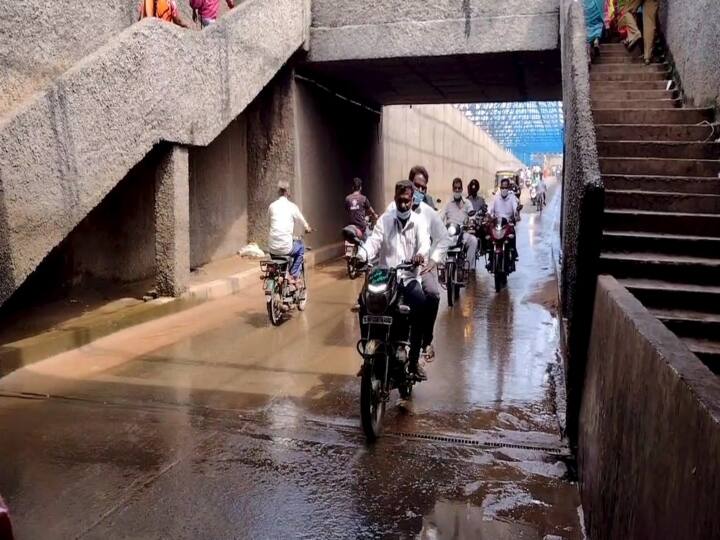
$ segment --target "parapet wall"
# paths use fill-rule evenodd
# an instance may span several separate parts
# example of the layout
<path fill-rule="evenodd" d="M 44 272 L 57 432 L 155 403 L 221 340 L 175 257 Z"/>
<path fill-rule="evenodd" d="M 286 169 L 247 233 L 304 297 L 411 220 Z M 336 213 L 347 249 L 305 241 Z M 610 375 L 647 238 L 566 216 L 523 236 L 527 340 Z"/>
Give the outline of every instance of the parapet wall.
<path fill-rule="evenodd" d="M 629 539 L 720 539 L 720 513 L 717 505 L 720 482 L 720 380 L 672 333 L 653 316 L 611 276 L 601 276 L 598 280 L 581 415 L 578 454 L 581 494 L 588 536 L 594 540 Z"/>
<path fill-rule="evenodd" d="M 496 52 L 548 50 L 557 48 L 558 24 L 558 0 L 506 0 L 502 1 L 472 0 L 442 0 L 430 2 L 426 0 L 371 0 L 360 2 L 353 0 L 312 0 L 312 31 L 310 59 L 319 62 L 324 61 L 400 57 L 437 56 L 460 54 L 480 54 Z"/>
<path fill-rule="evenodd" d="M 720 107 L 720 4 L 715 0 L 660 0 L 659 14 L 661 27 L 671 52 L 674 64 L 681 79 L 686 100 L 693 105 L 702 106 L 710 105 Z"/>
<path fill-rule="evenodd" d="M 430 175 L 429 193 L 447 203 L 451 190 L 451 180 L 456 177 L 462 177 L 465 188 L 470 179 L 477 178 L 481 185 L 481 191 L 487 196 L 494 187 L 495 171 L 510 166 L 518 169 L 522 166 L 515 156 L 501 147 L 490 135 L 467 119 L 456 107 L 449 105 L 414 105 L 410 106 L 389 106 L 383 108 L 383 128 L 384 206 L 392 199 L 394 186 L 398 180 L 406 179 L 411 167 L 419 164 L 426 167 Z"/>
<path fill-rule="evenodd" d="M 146 20 L 131 26 L 52 82 L 50 87 L 0 120 L 0 303 L 5 301 L 54 246 L 59 243 L 159 141 L 166 141 L 189 145 L 209 145 L 249 104 L 278 71 L 306 41 L 309 28 L 309 4 L 307 0 L 247 0 L 212 27 L 201 32 L 192 32 L 155 20 Z"/>
<path fill-rule="evenodd" d="M 562 235 L 562 272 L 561 279 L 562 313 L 567 322 L 567 345 L 566 372 L 568 392 L 568 433 L 572 441 L 576 440 L 577 420 L 584 377 L 584 366 L 592 314 L 592 306 L 602 234 L 602 218 L 604 207 L 604 189 L 600 174 L 595 131 L 590 99 L 589 62 L 587 51 L 584 15 L 582 4 L 571 0 L 561 0 L 561 45 L 563 84 L 563 103 L 565 124 Z"/>

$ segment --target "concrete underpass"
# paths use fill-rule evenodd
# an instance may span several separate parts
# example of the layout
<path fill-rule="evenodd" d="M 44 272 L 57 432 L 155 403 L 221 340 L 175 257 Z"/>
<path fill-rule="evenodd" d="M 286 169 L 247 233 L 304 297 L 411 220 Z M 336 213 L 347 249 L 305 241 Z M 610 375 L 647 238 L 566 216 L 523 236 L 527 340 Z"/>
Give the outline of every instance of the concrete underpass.
<path fill-rule="evenodd" d="M 526 538 L 542 540 L 594 538 L 716 538 L 719 534 L 720 381 L 718 377 L 717 296 L 718 144 L 719 65 L 716 56 L 689 53 L 687 26 L 695 21 L 702 50 L 717 50 L 720 9 L 682 6 L 677 0 L 660 0 L 661 59 L 644 67 L 617 43 L 605 44 L 600 62 L 588 64 L 582 4 L 570 0 L 444 1 L 245 0 L 200 33 L 154 20 L 135 21 L 135 1 L 123 0 L 103 15 L 69 0 L 14 6 L 0 28 L 14 45 L 0 50 L 0 449 L 0 486 L 17 538 Z M 348 221 L 342 203 L 354 176 L 364 179 L 364 192 L 380 213 L 392 199 L 394 185 L 416 163 L 428 166 L 429 193 L 447 203 L 452 177 L 478 178 L 484 196 L 492 197 L 496 170 L 521 167 L 521 161 L 486 128 L 473 123 L 460 103 L 563 102 L 563 177 L 548 177 L 548 206 L 541 214 L 526 204 L 517 234 L 520 260 L 506 290 L 495 293 L 491 276 L 480 263 L 455 307 L 442 301 L 435 333 L 436 359 L 424 365 L 429 377 L 401 407 L 392 393 L 383 438 L 368 446 L 360 430 L 357 315 L 350 311 L 362 284 L 346 276 L 339 231 Z M 281 179 L 289 183 L 292 196 L 315 230 L 308 238 L 309 300 L 306 312 L 292 311 L 278 328 L 268 323 L 258 261 L 236 255 L 249 242 L 267 246 L 267 208 Z M 32 31 L 22 31 L 31 11 L 37 21 Z M 38 40 L 42 47 L 20 54 Z"/>

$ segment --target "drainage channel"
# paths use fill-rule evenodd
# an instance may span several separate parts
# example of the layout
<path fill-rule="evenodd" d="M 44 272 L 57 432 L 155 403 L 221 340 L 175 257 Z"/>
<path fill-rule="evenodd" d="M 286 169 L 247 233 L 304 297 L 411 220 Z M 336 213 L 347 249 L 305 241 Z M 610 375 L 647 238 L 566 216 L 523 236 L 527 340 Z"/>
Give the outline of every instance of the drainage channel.
<path fill-rule="evenodd" d="M 394 437 L 413 440 L 440 442 L 458 445 L 472 446 L 477 448 L 494 449 L 501 449 L 505 448 L 527 450 L 540 452 L 561 457 L 571 457 L 570 451 L 555 447 L 526 444 L 510 443 L 495 441 L 482 440 L 473 438 L 416 432 L 414 433 L 403 432 L 385 431 L 382 436 Z"/>

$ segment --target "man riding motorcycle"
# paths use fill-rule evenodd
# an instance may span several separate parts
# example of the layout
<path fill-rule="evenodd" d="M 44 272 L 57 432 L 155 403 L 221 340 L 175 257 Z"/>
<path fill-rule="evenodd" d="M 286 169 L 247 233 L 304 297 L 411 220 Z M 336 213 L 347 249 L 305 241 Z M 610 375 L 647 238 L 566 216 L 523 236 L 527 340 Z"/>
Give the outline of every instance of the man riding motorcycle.
<path fill-rule="evenodd" d="M 471 203 L 463 198 L 463 187 L 461 178 L 455 178 L 452 183 L 453 195 L 453 199 L 447 203 L 442 215 L 442 218 L 445 224 L 452 223 L 460 227 L 464 227 L 474 209 Z M 476 253 L 478 241 L 476 236 L 464 232 L 462 236 L 462 241 L 467 247 L 467 257 L 469 265 L 470 274 L 473 275 L 476 267 Z"/>
<path fill-rule="evenodd" d="M 292 239 L 296 223 L 300 223 L 308 234 L 312 229 L 298 207 L 290 201 L 290 190 L 289 183 L 281 180 L 278 184 L 278 199 L 269 205 L 268 214 L 270 225 L 269 231 L 268 250 L 272 255 L 293 257 L 290 269 L 290 282 L 294 283 L 298 280 L 304 259 L 305 247 L 303 241 L 298 239 Z"/>
<path fill-rule="evenodd" d="M 423 327 L 422 349 L 426 358 L 431 359 L 436 355 L 432 344 L 434 337 L 434 327 L 439 309 L 441 291 L 438 276 L 437 265 L 443 264 L 450 242 L 450 238 L 440 216 L 428 202 L 427 187 L 428 180 L 425 168 L 421 166 L 415 166 L 410 172 L 414 188 L 412 210 L 422 219 L 428 235 L 431 239 L 430 262 L 421 270 L 421 283 L 426 300 L 426 309 Z M 385 211 L 388 212 L 397 208 L 393 200 Z"/>
<path fill-rule="evenodd" d="M 369 217 L 373 222 L 377 221 L 378 217 L 366 196 L 362 194 L 362 180 L 359 178 L 353 178 L 353 192 L 348 195 L 345 199 L 345 208 L 348 214 L 348 219 L 350 224 L 355 226 L 361 233 L 361 238 L 364 239 L 367 237 L 367 226 L 366 217 Z"/>
<path fill-rule="evenodd" d="M 487 249 L 485 242 L 485 235 L 482 231 L 481 225 L 482 219 L 487 213 L 488 207 L 484 198 L 479 193 L 479 181 L 476 179 L 472 179 L 468 185 L 468 195 L 467 199 L 471 204 L 476 213 L 475 217 L 477 230 L 475 232 L 479 239 L 480 255 L 484 254 Z"/>
<path fill-rule="evenodd" d="M 404 180 L 397 183 L 395 187 L 395 208 L 386 212 L 379 218 L 373 231 L 358 254 L 359 259 L 377 263 L 382 266 L 393 268 L 405 262 L 412 262 L 418 266 L 412 271 L 404 271 L 400 276 L 400 288 L 404 304 L 410 308 L 409 321 L 411 326 L 410 339 L 410 348 L 408 357 L 410 369 L 418 380 L 426 380 L 427 376 L 424 370 L 419 364 L 419 359 L 424 329 L 422 323 L 425 318 L 426 301 L 420 281 L 420 267 L 428 261 L 431 245 L 427 226 L 419 214 L 412 211 L 414 188 L 412 182 Z M 360 324 L 366 311 L 361 298 L 360 309 Z"/>
<path fill-rule="evenodd" d="M 505 178 L 501 180 L 500 189 L 494 199 L 490 208 L 490 218 L 501 220 L 504 218 L 509 222 L 513 224 L 520 220 L 518 200 L 510 189 L 510 184 L 509 179 Z M 515 236 L 510 241 L 515 260 L 518 260 L 518 254 Z"/>

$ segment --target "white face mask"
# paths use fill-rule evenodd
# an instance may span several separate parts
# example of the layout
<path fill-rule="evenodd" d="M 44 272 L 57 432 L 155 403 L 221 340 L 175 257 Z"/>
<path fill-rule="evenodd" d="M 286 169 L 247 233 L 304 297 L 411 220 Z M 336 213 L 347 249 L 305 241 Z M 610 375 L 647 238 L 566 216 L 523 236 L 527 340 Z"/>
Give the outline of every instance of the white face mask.
<path fill-rule="evenodd" d="M 453 197 L 455 201 L 457 201 L 461 200 L 462 196 L 462 193 L 460 192 L 453 192 Z"/>
<path fill-rule="evenodd" d="M 405 220 L 409 218 L 411 214 L 411 209 L 410 211 L 409 209 L 403 212 L 402 212 L 398 210 L 397 213 L 398 218 L 402 220 Z"/>
<path fill-rule="evenodd" d="M 501 189 L 501 195 L 504 199 L 505 198 L 508 196 L 508 189 Z"/>

